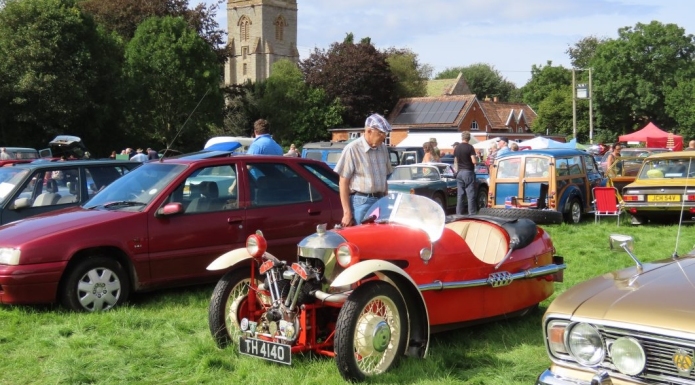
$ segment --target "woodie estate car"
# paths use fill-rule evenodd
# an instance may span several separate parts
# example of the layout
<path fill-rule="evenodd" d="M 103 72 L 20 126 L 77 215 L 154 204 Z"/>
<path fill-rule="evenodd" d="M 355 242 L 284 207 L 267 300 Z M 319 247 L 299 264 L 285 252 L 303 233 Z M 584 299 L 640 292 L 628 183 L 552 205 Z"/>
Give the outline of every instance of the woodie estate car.
<path fill-rule="evenodd" d="M 271 250 L 276 253 L 294 253 L 298 242 L 320 223 L 340 223 L 342 212 L 338 192 L 338 176 L 323 163 L 306 159 L 270 156 L 229 156 L 229 152 L 207 152 L 145 163 L 108 186 L 83 206 L 30 218 L 0 227 L 0 304 L 33 304 L 59 301 L 72 310 L 98 311 L 111 308 L 125 301 L 131 291 L 215 281 L 222 274 L 205 269 L 213 260 L 229 250 L 243 246 L 246 239 L 254 230 L 263 227 Z"/>
<path fill-rule="evenodd" d="M 592 189 L 605 183 L 592 155 L 582 151 L 570 149 L 547 149 L 543 150 L 527 150 L 508 153 L 496 159 L 490 170 L 488 208 L 480 210 L 480 214 L 529 218 L 538 223 L 557 223 L 563 219 L 569 223 L 578 223 L 584 214 L 593 212 L 592 198 Z"/>

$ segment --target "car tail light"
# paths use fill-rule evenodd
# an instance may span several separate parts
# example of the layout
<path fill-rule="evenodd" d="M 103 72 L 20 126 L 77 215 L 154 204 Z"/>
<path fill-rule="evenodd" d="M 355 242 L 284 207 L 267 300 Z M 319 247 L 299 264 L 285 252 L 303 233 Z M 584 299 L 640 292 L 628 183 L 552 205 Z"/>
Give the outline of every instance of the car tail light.
<path fill-rule="evenodd" d="M 683 197 L 684 201 L 695 201 L 695 195 L 684 195 Z"/>
<path fill-rule="evenodd" d="M 644 195 L 642 194 L 638 194 L 640 195 L 623 195 L 623 201 L 629 202 L 633 202 L 644 201 Z"/>
<path fill-rule="evenodd" d="M 250 255 L 256 258 L 260 257 L 266 252 L 267 248 L 267 243 L 260 231 L 257 231 L 256 234 L 253 234 L 248 237 L 246 243 L 246 249 Z"/>
<path fill-rule="evenodd" d="M 345 268 L 349 267 L 355 263 L 359 260 L 359 250 L 356 245 L 349 243 L 342 243 L 336 250 L 336 255 L 337 261 L 339 265 Z"/>

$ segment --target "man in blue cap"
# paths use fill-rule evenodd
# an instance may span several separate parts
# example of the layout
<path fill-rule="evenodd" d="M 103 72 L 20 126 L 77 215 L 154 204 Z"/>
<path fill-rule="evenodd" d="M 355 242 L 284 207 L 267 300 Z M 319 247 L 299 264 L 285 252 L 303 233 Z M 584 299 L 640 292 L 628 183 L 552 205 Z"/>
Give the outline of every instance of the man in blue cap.
<path fill-rule="evenodd" d="M 334 169 L 339 175 L 339 191 L 344 215 L 341 221 L 341 226 L 348 226 L 361 223 L 371 205 L 379 199 L 388 193 L 387 178 L 393 171 L 390 161 L 387 147 L 384 142 L 387 136 L 391 131 L 391 126 L 384 117 L 378 114 L 372 114 L 366 119 L 364 134 L 358 139 L 346 145 Z"/>

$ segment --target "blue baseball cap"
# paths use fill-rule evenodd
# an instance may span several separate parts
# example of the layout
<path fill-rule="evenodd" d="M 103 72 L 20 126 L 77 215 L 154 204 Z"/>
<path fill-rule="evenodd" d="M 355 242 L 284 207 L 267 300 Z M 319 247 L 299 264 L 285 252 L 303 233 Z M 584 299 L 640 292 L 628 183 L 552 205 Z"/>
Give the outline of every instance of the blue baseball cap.
<path fill-rule="evenodd" d="M 384 117 L 378 114 L 372 114 L 367 118 L 365 123 L 365 127 L 374 128 L 379 130 L 384 133 L 389 133 L 392 129 L 390 125 Z"/>

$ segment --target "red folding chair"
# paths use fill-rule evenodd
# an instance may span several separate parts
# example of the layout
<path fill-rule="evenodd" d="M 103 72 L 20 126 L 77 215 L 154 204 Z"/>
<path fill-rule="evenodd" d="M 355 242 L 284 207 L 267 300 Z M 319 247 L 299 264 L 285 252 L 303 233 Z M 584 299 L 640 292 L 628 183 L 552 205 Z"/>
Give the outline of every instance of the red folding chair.
<path fill-rule="evenodd" d="M 595 187 L 593 190 L 595 214 L 595 223 L 600 221 L 600 217 L 605 216 L 612 216 L 617 217 L 617 225 L 620 226 L 620 216 L 622 215 L 623 209 L 621 202 L 619 191 L 614 187 Z"/>

